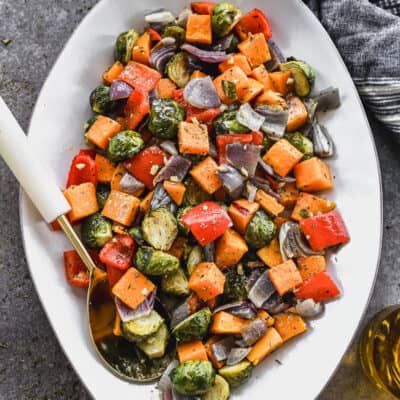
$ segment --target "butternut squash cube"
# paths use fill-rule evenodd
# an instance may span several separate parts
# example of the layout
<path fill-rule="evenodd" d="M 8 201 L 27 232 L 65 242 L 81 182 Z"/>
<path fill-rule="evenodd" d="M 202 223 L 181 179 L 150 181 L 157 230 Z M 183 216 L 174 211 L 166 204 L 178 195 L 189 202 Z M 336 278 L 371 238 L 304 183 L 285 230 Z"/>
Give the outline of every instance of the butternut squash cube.
<path fill-rule="evenodd" d="M 233 224 L 235 228 L 239 233 L 244 234 L 249 223 L 254 215 L 258 210 L 260 206 L 257 202 L 251 202 L 246 199 L 239 199 L 232 202 L 228 210 L 228 213 L 232 220 Z"/>
<path fill-rule="evenodd" d="M 210 194 L 215 193 L 222 185 L 221 179 L 217 175 L 218 166 L 212 157 L 208 157 L 191 169 L 190 174 L 195 180 L 203 190 Z"/>
<path fill-rule="evenodd" d="M 264 192 L 263 190 L 259 189 L 256 194 L 255 199 L 255 201 L 259 203 L 261 207 L 265 211 L 271 216 L 275 217 L 282 213 L 285 209 L 284 206 L 279 203 L 278 202 L 275 198 Z"/>
<path fill-rule="evenodd" d="M 246 241 L 237 232 L 232 229 L 228 229 L 217 241 L 216 245 L 215 254 L 215 262 L 218 267 L 222 269 L 232 266 L 238 263 L 243 256 L 248 251 L 248 247 Z"/>
<path fill-rule="evenodd" d="M 283 263 L 283 260 L 281 255 L 279 242 L 277 238 L 274 238 L 268 245 L 258 250 L 257 253 L 258 256 L 268 267 L 272 268 Z"/>
<path fill-rule="evenodd" d="M 285 342 L 294 337 L 306 331 L 307 330 L 307 326 L 301 316 L 293 314 L 286 313 L 282 313 L 274 316 L 275 320 L 274 326 L 284 342 Z"/>
<path fill-rule="evenodd" d="M 295 166 L 294 174 L 296 178 L 296 182 L 298 189 L 309 192 L 317 191 L 321 191 L 328 190 L 333 188 L 333 181 L 331 173 L 327 164 L 323 161 L 316 157 L 311 158 L 311 159 L 304 161 Z"/>
<path fill-rule="evenodd" d="M 271 56 L 269 48 L 267 42 L 263 33 L 258 33 L 253 35 L 249 34 L 248 38 L 240 43 L 238 46 L 239 49 L 247 58 L 251 67 L 255 68 L 264 63 L 271 60 Z"/>
<path fill-rule="evenodd" d="M 290 259 L 283 263 L 276 266 L 272 268 L 268 271 L 269 277 L 271 281 L 275 287 L 280 296 L 282 296 L 286 293 L 296 288 L 301 285 L 303 281 L 301 275 L 296 266 L 294 262 Z"/>
<path fill-rule="evenodd" d="M 264 358 L 275 350 L 279 348 L 283 343 L 283 341 L 277 330 L 273 327 L 270 327 L 262 338 L 255 344 L 250 352 L 246 358 L 254 365 L 259 364 Z"/>
<path fill-rule="evenodd" d="M 74 222 L 96 213 L 99 209 L 96 196 L 96 189 L 93 183 L 87 182 L 79 185 L 75 185 L 71 186 L 64 191 L 64 195 L 71 207 L 71 211 L 68 213 L 68 217 L 71 222 Z"/>
<path fill-rule="evenodd" d="M 140 205 L 140 200 L 134 196 L 115 190 L 111 190 L 110 194 L 107 199 L 102 211 L 102 215 L 120 224 L 127 226 L 131 225 L 136 215 Z"/>
<path fill-rule="evenodd" d="M 95 121 L 86 134 L 87 139 L 98 147 L 104 150 L 107 150 L 109 140 L 114 136 L 121 131 L 121 125 L 114 120 L 105 116 L 99 115 Z"/>

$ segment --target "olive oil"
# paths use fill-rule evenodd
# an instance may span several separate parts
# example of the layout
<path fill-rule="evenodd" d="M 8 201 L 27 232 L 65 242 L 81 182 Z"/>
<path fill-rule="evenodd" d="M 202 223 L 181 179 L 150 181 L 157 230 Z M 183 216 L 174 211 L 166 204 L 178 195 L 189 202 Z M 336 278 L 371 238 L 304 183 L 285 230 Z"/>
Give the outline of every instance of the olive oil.
<path fill-rule="evenodd" d="M 377 387 L 395 396 L 400 399 L 400 306 L 391 306 L 386 308 L 376 315 L 369 323 L 362 334 L 360 341 L 359 348 L 361 363 L 365 373 Z"/>

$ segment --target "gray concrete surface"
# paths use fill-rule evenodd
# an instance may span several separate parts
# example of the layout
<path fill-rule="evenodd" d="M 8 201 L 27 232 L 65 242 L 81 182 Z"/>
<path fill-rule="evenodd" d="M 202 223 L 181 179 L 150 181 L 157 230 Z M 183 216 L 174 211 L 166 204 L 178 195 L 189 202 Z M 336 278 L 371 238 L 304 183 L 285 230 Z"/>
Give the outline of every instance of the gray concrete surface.
<path fill-rule="evenodd" d="M 55 399 L 82 400 L 90 398 L 62 352 L 47 320 L 31 282 L 23 251 L 20 233 L 18 210 L 18 184 L 0 159 L 0 382 L 0 400 L 51 400 Z M 27 129 L 33 106 L 44 80 L 66 41 L 78 23 L 96 2 L 96 0 L 0 0 L 0 39 L 12 39 L 8 47 L 0 42 L 0 93 L 25 129 Z M 398 271 L 400 262 L 400 147 L 391 141 L 381 127 L 372 122 L 382 170 L 384 193 L 384 239 L 381 266 L 375 290 L 366 317 L 371 316 L 385 305 L 399 301 L 400 285 L 400 275 Z M 354 343 L 338 370 L 318 400 L 346 399 L 384 400 L 390 398 L 377 391 L 361 373 Z"/>

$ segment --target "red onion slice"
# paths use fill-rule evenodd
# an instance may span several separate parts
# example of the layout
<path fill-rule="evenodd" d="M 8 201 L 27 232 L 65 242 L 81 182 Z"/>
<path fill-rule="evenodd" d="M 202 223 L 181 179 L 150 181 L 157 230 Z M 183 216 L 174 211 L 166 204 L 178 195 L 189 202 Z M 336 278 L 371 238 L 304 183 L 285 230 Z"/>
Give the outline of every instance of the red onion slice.
<path fill-rule="evenodd" d="M 166 164 L 159 172 L 156 176 L 153 182 L 155 186 L 159 183 L 170 179 L 177 182 L 181 182 L 184 178 L 189 170 L 191 166 L 191 162 L 183 156 L 176 155 L 171 156 Z"/>
<path fill-rule="evenodd" d="M 250 105 L 248 103 L 241 105 L 237 113 L 237 121 L 246 127 L 253 131 L 259 131 L 261 127 L 265 121 L 265 117 L 254 111 Z"/>
<path fill-rule="evenodd" d="M 175 142 L 168 140 L 166 140 L 160 143 L 160 148 L 164 149 L 163 150 L 171 155 L 178 155 L 178 150 L 177 150 Z"/>
<path fill-rule="evenodd" d="M 183 93 L 184 100 L 196 108 L 205 109 L 219 107 L 221 103 L 217 92 L 213 82 L 209 76 L 203 78 L 198 78 L 190 80 L 185 87 Z"/>
<path fill-rule="evenodd" d="M 172 329 L 190 315 L 192 310 L 189 304 L 188 300 L 187 300 L 180 305 L 172 312 L 172 316 L 170 325 Z"/>
<path fill-rule="evenodd" d="M 244 328 L 241 334 L 242 340 L 247 346 L 251 346 L 257 342 L 266 332 L 267 331 L 267 327 L 263 321 L 261 319 L 257 318 Z"/>
<path fill-rule="evenodd" d="M 226 365 L 230 366 L 233 365 L 237 364 L 245 359 L 252 349 L 249 347 L 246 348 L 242 347 L 234 347 L 230 352 L 226 362 Z"/>
<path fill-rule="evenodd" d="M 111 85 L 110 88 L 109 97 L 110 95 L 110 100 L 115 101 L 113 100 L 127 99 L 130 95 L 132 93 L 133 89 L 130 85 L 123 81 L 118 80 L 114 80 Z"/>
<path fill-rule="evenodd" d="M 307 318 L 314 318 L 321 315 L 324 311 L 325 307 L 323 303 L 317 302 L 316 302 L 312 299 L 306 299 L 304 300 L 298 300 L 296 306 L 296 310 L 299 314 L 301 316 Z"/>
<path fill-rule="evenodd" d="M 231 350 L 234 346 L 234 338 L 232 337 L 227 337 L 211 345 L 211 349 L 213 354 L 216 361 L 223 361 L 227 359 Z"/>
<path fill-rule="evenodd" d="M 209 51 L 200 49 L 192 45 L 188 44 L 182 44 L 181 49 L 197 57 L 202 61 L 209 63 L 218 63 L 223 62 L 228 59 L 231 55 L 224 52 L 218 51 Z"/>
<path fill-rule="evenodd" d="M 237 143 L 228 144 L 226 147 L 226 153 L 228 162 L 233 166 L 242 172 L 243 170 L 247 171 L 247 174 L 252 176 L 255 172 L 262 147 L 257 145 L 249 144 Z"/>
<path fill-rule="evenodd" d="M 341 102 L 340 98 L 339 89 L 337 88 L 332 87 L 328 87 L 312 98 L 312 99 L 318 103 L 317 107 L 317 111 L 325 111 L 329 110 L 334 109 L 340 106 Z"/>
<path fill-rule="evenodd" d="M 216 40 L 212 47 L 211 46 L 212 51 L 224 51 L 228 50 L 232 43 L 232 42 L 234 35 L 231 33 L 232 34 L 228 34 L 228 35 Z"/>
<path fill-rule="evenodd" d="M 261 130 L 266 133 L 269 138 L 276 140 L 282 138 L 285 132 L 287 126 L 289 115 L 289 111 L 279 108 L 274 108 L 270 106 L 265 105 L 261 105 L 257 107 L 256 106 L 255 111 L 263 116 L 264 116 L 264 121 L 261 127 Z"/>
<path fill-rule="evenodd" d="M 271 56 L 272 57 L 270 61 L 266 63 L 266 67 L 268 71 L 272 71 L 277 69 L 279 65 L 280 64 L 286 61 L 286 59 L 283 54 L 281 50 L 275 42 L 271 39 L 269 40 L 268 41 L 268 45 L 270 50 Z"/>
<path fill-rule="evenodd" d="M 131 308 L 124 303 L 117 297 L 114 298 L 116 307 L 119 315 L 122 321 L 125 322 L 145 316 L 149 315 L 151 312 L 153 310 L 156 296 L 156 288 L 149 295 L 135 310 Z"/>
<path fill-rule="evenodd" d="M 266 272 L 264 272 L 257 280 L 251 288 L 248 294 L 248 297 L 256 307 L 261 307 L 272 295 L 276 290 L 274 286 L 270 280 Z"/>
<path fill-rule="evenodd" d="M 217 173 L 222 182 L 222 185 L 224 189 L 232 199 L 236 199 L 240 197 L 245 185 L 245 180 L 242 174 L 241 174 L 234 168 L 225 164 L 219 166 Z"/>
<path fill-rule="evenodd" d="M 247 301 L 239 301 L 231 303 L 225 304 L 217 308 L 213 312 L 215 315 L 217 312 L 224 311 L 241 318 L 248 319 L 250 320 L 255 318 L 257 313 L 256 307 L 251 303 Z"/>
<path fill-rule="evenodd" d="M 143 189 L 144 189 L 145 185 L 140 181 L 135 178 L 135 177 L 128 173 L 125 173 L 119 183 L 119 189 L 124 192 L 128 193 L 133 194 Z"/>
<path fill-rule="evenodd" d="M 159 72 L 163 73 L 165 67 L 169 60 L 175 55 L 176 46 L 173 44 L 170 45 L 163 45 L 155 47 L 151 52 L 149 60 L 151 66 L 158 70 Z"/>
<path fill-rule="evenodd" d="M 259 157 L 258 162 L 259 164 L 266 173 L 270 176 L 276 180 L 280 182 L 291 183 L 295 182 L 297 180 L 293 177 L 287 176 L 286 177 L 282 177 L 276 174 L 271 166 L 266 163 L 265 162 L 261 157 Z"/>
<path fill-rule="evenodd" d="M 263 190 L 266 193 L 278 200 L 280 200 L 280 196 L 275 192 L 272 189 L 269 182 L 265 179 L 260 178 L 256 176 L 252 176 L 251 178 L 250 176 L 250 182 L 259 189 Z"/>

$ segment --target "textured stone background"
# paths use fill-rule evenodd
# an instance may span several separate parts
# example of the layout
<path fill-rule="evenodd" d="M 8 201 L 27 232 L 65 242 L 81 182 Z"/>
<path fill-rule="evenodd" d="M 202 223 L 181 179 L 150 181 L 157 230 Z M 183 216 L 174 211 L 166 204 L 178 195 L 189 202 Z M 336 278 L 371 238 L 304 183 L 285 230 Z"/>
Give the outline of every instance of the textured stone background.
<path fill-rule="evenodd" d="M 36 295 L 28 271 L 21 242 L 18 211 L 18 186 L 11 174 L 0 159 L 0 383 L 0 400 L 61 399 L 90 399 L 88 395 L 60 349 Z M 0 40 L 8 38 L 13 40 L 7 47 L 0 42 L 0 93 L 24 128 L 27 129 L 33 106 L 46 76 L 60 51 L 75 27 L 96 2 L 96 0 L 0 0 Z M 380 127 L 371 121 L 375 136 L 382 169 L 384 192 L 384 239 L 381 266 L 377 283 L 368 311 L 367 318 L 387 304 L 398 302 L 399 292 L 400 236 L 400 147 L 391 141 Z M 377 391 L 362 374 L 353 344 L 335 375 L 319 398 L 321 400 L 341 399 L 346 400 L 365 399 L 383 400 L 389 398 Z M 339 326 L 336 334 L 340 334 Z"/>

